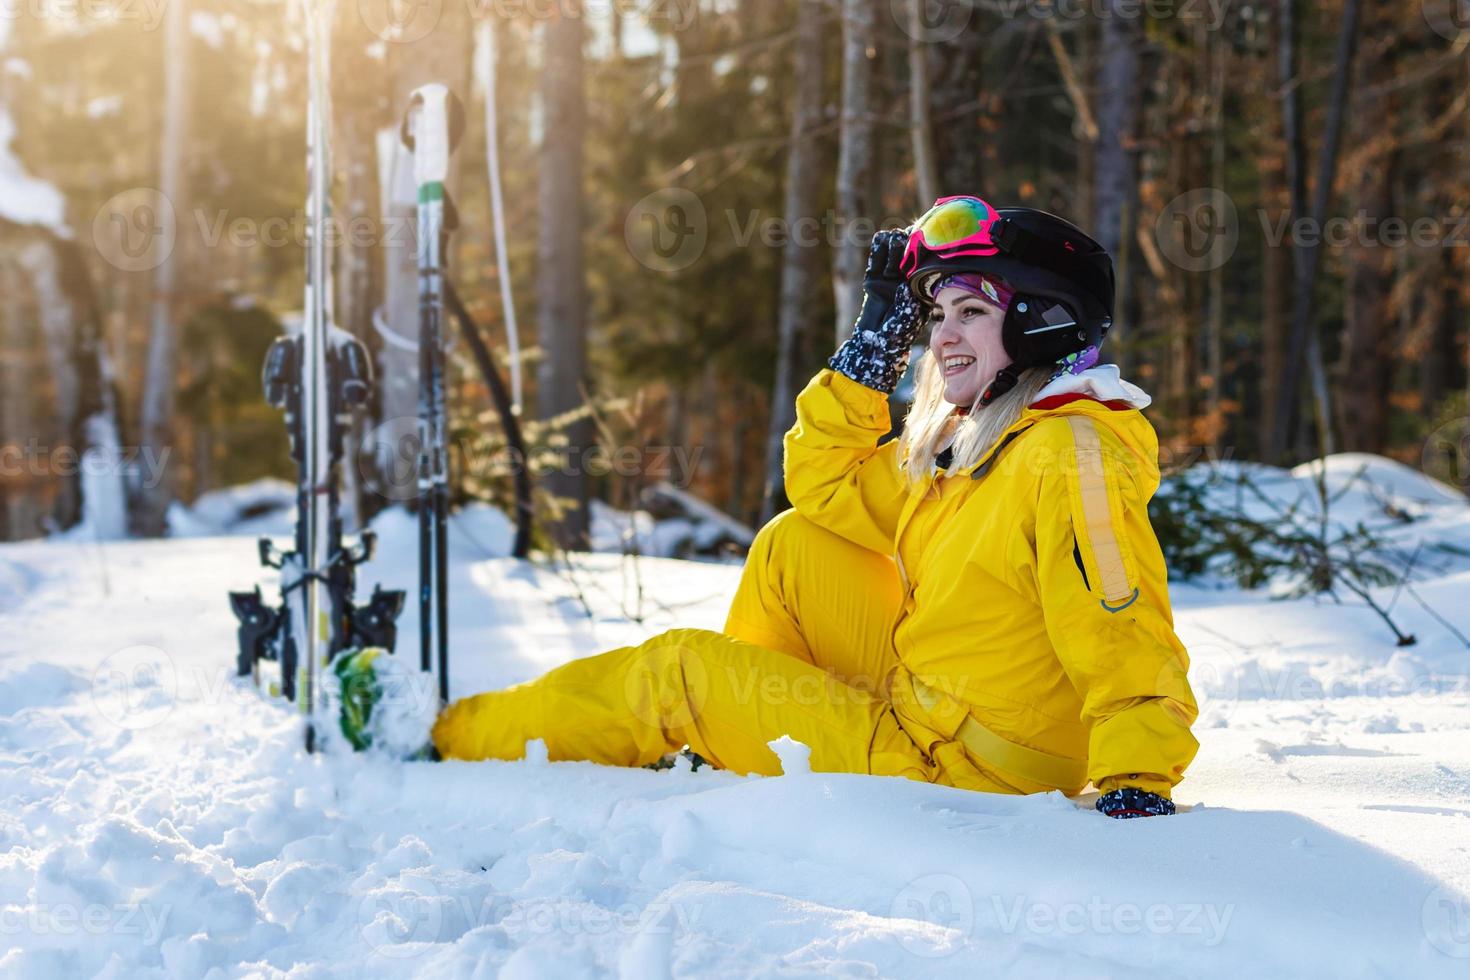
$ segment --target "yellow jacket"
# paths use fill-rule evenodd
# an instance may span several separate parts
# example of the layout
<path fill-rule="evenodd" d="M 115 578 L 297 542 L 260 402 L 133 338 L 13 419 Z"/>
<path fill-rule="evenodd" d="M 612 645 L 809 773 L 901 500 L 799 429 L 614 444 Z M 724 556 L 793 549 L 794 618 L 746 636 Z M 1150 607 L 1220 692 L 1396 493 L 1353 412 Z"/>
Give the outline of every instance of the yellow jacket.
<path fill-rule="evenodd" d="M 797 421 L 785 436 L 785 487 L 796 510 L 819 525 L 872 550 L 895 557 L 908 591 L 893 632 L 897 661 L 886 687 L 900 722 L 942 766 L 945 753 L 965 753 L 1023 793 L 1055 789 L 1077 794 L 1090 780 L 1102 793 L 1126 784 L 1168 795 L 1198 750 L 1190 729 L 1198 709 L 1187 679 L 1188 655 L 1173 630 L 1165 564 L 1145 508 L 1159 484 L 1156 434 L 1139 410 L 1074 396 L 1040 400 L 1025 411 L 980 464 L 970 469 L 932 473 L 926 485 L 909 490 L 896 460 L 898 440 L 877 444 L 890 428 L 887 396 L 825 368 L 803 389 L 796 402 Z"/>

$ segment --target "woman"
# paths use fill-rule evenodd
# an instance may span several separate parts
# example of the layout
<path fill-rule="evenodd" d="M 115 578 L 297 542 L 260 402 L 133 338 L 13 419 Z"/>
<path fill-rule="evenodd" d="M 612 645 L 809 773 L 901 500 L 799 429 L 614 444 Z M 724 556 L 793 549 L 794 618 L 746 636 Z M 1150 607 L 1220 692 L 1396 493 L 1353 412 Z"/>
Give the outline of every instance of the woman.
<path fill-rule="evenodd" d="M 716 765 L 742 773 L 778 774 L 781 764 L 767 743 L 785 734 L 810 747 L 812 770 L 893 775 L 993 793 L 1099 790 L 1098 809 L 1115 818 L 1173 813 L 1170 795 L 1198 747 L 1189 729 L 1198 711 L 1187 681 L 1187 656 L 1173 630 L 1163 560 L 1145 508 L 1158 483 L 1156 436 L 1140 412 L 1149 398 L 1110 367 L 1094 367 L 1113 303 L 1112 265 L 1105 251 L 1075 227 L 1050 214 L 1020 207 L 997 212 L 978 197 L 944 198 L 910 229 L 875 235 L 854 333 L 797 398 L 797 421 L 785 437 L 785 487 L 794 506 L 761 529 L 750 552 L 723 632 L 676 628 L 642 643 L 566 664 L 529 683 L 464 699 L 444 710 L 433 731 L 435 747 L 447 759 L 521 758 L 527 739 L 543 738 L 552 758 L 641 766 L 685 744 Z M 900 438 L 879 444 L 889 429 L 888 401 L 924 321 L 931 338 L 917 369 L 917 395 Z"/>

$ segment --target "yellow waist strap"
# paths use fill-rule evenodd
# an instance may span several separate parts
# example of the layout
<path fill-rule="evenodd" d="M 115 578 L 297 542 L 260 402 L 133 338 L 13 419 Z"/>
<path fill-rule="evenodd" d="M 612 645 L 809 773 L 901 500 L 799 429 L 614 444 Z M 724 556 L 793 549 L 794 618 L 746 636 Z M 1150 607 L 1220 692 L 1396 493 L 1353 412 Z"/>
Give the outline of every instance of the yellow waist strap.
<path fill-rule="evenodd" d="M 1056 756 L 1015 743 L 993 732 L 978 721 L 955 699 L 927 685 L 913 674 L 909 674 L 911 685 L 919 705 L 939 722 L 945 733 L 956 739 L 977 759 L 1004 771 L 1031 781 L 1073 791 L 1086 785 L 1086 761 Z M 946 715 L 952 723 L 956 715 L 960 716 L 953 726 L 945 722 Z"/>

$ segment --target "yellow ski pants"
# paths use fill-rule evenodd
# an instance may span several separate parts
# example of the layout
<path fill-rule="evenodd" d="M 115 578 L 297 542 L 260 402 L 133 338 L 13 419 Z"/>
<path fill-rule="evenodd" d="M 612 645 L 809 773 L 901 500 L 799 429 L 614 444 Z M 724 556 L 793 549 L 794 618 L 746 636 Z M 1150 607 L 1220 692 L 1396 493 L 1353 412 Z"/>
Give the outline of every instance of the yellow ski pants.
<path fill-rule="evenodd" d="M 956 764 L 935 763 L 905 730 L 883 692 L 885 679 L 896 662 L 891 636 L 904 594 L 893 559 L 850 542 L 789 509 L 763 527 L 752 544 L 723 632 L 675 628 L 632 646 L 569 662 L 530 682 L 461 699 L 444 710 L 433 731 L 434 744 L 445 759 L 519 759 L 529 738 L 544 739 L 551 760 L 585 760 L 623 766 L 645 765 L 686 744 L 717 766 L 740 773 L 780 774 L 781 765 L 767 743 L 785 734 L 810 747 L 812 770 L 891 775 L 996 792 L 1021 792 L 951 755 Z"/>

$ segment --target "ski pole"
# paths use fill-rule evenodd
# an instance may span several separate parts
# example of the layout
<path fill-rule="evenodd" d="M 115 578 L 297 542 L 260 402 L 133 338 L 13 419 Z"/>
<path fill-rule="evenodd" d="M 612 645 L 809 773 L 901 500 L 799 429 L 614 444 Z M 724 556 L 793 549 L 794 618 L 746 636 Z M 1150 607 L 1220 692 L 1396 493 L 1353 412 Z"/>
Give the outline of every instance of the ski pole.
<path fill-rule="evenodd" d="M 414 156 L 414 176 L 417 187 L 419 319 L 420 418 L 419 493 L 420 591 L 419 599 L 421 670 L 436 672 L 441 703 L 448 701 L 448 657 L 447 546 L 448 470 L 446 385 L 443 346 L 443 292 L 444 254 L 452 211 L 445 189 L 449 160 L 463 127 L 463 110 L 444 84 L 432 83 L 414 91 L 402 127 L 402 140 Z"/>

